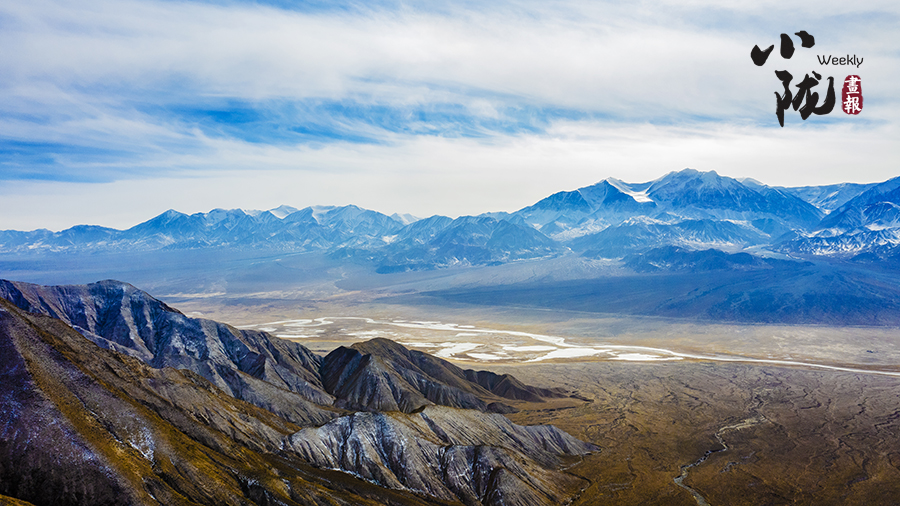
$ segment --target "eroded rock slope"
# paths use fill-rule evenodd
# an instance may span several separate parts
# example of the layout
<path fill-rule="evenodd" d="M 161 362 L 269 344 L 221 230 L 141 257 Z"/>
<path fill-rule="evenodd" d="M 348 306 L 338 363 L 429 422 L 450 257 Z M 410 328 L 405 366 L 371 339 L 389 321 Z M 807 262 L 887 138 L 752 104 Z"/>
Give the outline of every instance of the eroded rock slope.
<path fill-rule="evenodd" d="M 338 399 L 338 405 L 348 409 L 372 411 L 400 411 L 410 413 L 429 405 L 438 405 L 483 411 L 506 412 L 514 409 L 502 401 L 519 400 L 540 402 L 546 398 L 564 397 L 566 393 L 559 389 L 544 389 L 525 385 L 510 375 L 498 375 L 488 371 L 464 370 L 450 363 L 423 352 L 410 350 L 388 339 L 378 338 L 346 347 L 339 347 L 324 358 L 322 366 L 322 377 L 325 388 Z"/>
<path fill-rule="evenodd" d="M 561 503 L 585 485 L 582 479 L 558 471 L 561 458 L 585 454 L 598 449 L 550 426 L 522 427 L 489 410 L 512 409 L 500 400 L 538 402 L 565 392 L 529 387 L 509 376 L 461 369 L 444 361 L 381 339 L 340 349 L 323 360 L 301 346 L 276 339 L 263 332 L 246 332 L 215 322 L 190 318 L 130 285 L 112 280 L 85 286 L 47 287 L 0 280 L 0 454 L 0 495 L 42 504 L 462 504 L 470 506 Z M 341 407 L 367 411 L 352 414 Z"/>

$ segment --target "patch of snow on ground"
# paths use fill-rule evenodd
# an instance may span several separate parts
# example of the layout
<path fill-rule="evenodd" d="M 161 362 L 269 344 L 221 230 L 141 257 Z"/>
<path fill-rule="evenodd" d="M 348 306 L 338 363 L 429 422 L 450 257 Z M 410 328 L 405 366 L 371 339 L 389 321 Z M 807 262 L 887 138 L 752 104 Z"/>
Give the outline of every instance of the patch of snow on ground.
<path fill-rule="evenodd" d="M 153 462 L 155 446 L 153 436 L 147 428 L 142 427 L 141 430 L 128 439 L 128 443 L 144 457 L 148 461 Z"/>

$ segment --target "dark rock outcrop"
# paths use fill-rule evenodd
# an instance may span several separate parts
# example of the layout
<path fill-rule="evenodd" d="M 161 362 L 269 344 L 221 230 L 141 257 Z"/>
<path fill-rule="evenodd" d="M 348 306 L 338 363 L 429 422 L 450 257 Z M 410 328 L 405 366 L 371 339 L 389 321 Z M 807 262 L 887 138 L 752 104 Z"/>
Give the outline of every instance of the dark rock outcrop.
<path fill-rule="evenodd" d="M 348 409 L 372 411 L 400 411 L 410 413 L 432 404 L 481 411 L 508 411 L 509 407 L 504 404 L 504 400 L 542 401 L 546 397 L 564 397 L 566 393 L 557 389 L 543 389 L 527 386 L 508 375 L 497 375 L 491 372 L 466 370 L 426 353 L 410 350 L 388 339 L 379 338 L 346 347 L 339 347 L 324 358 L 322 366 L 322 379 L 326 390 L 338 399 L 337 406 Z"/>
<path fill-rule="evenodd" d="M 557 504 L 563 501 L 571 489 L 581 484 L 579 479 L 550 469 L 558 464 L 560 455 L 582 455 L 598 449 L 594 446 L 580 441 L 551 426 L 519 427 L 501 415 L 434 406 L 430 406 L 415 414 L 389 413 L 358 413 L 337 419 L 321 427 L 304 429 L 288 437 L 285 446 L 318 466 L 348 471 L 386 487 L 420 492 L 447 500 L 457 499 L 470 506 L 510 504 L 532 505 Z"/>

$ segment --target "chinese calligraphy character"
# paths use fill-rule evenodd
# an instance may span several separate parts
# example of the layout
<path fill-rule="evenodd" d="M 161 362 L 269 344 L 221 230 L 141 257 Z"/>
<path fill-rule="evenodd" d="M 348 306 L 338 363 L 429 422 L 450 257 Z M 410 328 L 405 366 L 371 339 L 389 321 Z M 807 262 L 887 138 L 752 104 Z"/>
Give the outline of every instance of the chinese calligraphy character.
<path fill-rule="evenodd" d="M 774 44 L 765 50 L 761 50 L 757 44 L 751 51 L 751 57 L 755 65 L 759 66 L 763 66 L 774 48 Z M 787 34 L 781 33 L 781 42 L 780 53 L 783 58 L 790 59 L 793 55 L 795 48 L 792 40 Z M 815 37 L 804 30 L 795 33 L 801 40 L 801 46 L 805 48 L 812 48 L 815 44 Z"/>
<path fill-rule="evenodd" d="M 818 85 L 822 77 L 817 73 L 813 71 L 813 78 L 806 74 L 802 82 L 796 85 L 797 91 L 796 95 L 791 94 L 790 85 L 793 77 L 788 71 L 774 71 L 784 87 L 784 95 L 779 95 L 776 91 L 776 113 L 780 126 L 784 127 L 784 112 L 790 105 L 795 111 L 799 110 L 802 119 L 806 120 L 811 114 L 822 115 L 828 114 L 833 110 L 836 100 L 833 77 L 829 77 L 829 87 L 824 102 L 818 107 L 819 94 L 810 90 Z M 801 107 L 805 98 L 806 103 Z"/>
<path fill-rule="evenodd" d="M 846 114 L 857 115 L 861 112 L 863 105 L 863 100 L 861 86 L 861 78 L 856 75 L 850 75 L 845 78 L 842 93 L 842 106 L 843 110 Z"/>
<path fill-rule="evenodd" d="M 788 72 L 775 70 L 776 77 L 782 82 L 784 89 L 784 95 L 775 92 L 776 100 L 776 113 L 780 126 L 784 127 L 784 111 L 790 106 L 796 111 L 800 111 L 801 119 L 806 120 L 811 114 L 822 115 L 830 113 L 833 109 L 836 101 L 833 77 L 828 77 L 829 85 L 824 102 L 818 107 L 819 94 L 810 90 L 820 83 L 822 76 L 813 71 L 813 78 L 807 73 L 802 82 L 794 86 L 798 89 L 795 95 L 791 91 L 790 86 L 793 76 Z M 764 51 L 756 44 L 751 51 L 751 58 L 755 65 L 763 66 L 774 48 L 773 44 Z M 793 41 L 786 33 L 781 34 L 780 54 L 785 59 L 789 59 L 793 56 L 795 49 Z M 802 48 L 812 48 L 815 44 L 814 36 L 805 31 L 800 31 L 795 33 L 800 39 Z M 845 104 L 844 108 L 845 112 L 849 106 Z M 845 101 L 847 96 L 845 91 L 844 97 Z M 805 99 L 805 105 L 801 106 Z"/>

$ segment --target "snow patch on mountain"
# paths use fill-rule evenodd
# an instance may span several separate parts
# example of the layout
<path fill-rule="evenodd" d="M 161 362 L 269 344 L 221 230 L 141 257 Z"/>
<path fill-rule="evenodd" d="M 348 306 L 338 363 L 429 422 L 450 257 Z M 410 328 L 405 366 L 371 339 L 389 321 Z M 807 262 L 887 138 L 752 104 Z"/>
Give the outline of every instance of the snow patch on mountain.
<path fill-rule="evenodd" d="M 607 178 L 606 181 L 624 194 L 631 196 L 635 200 L 642 203 L 653 202 L 653 201 L 649 196 L 647 192 L 650 186 L 641 191 L 635 191 L 626 183 L 615 178 Z"/>

